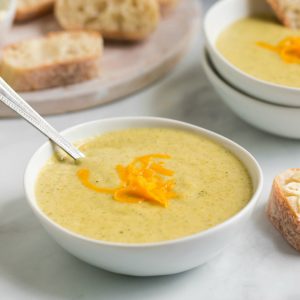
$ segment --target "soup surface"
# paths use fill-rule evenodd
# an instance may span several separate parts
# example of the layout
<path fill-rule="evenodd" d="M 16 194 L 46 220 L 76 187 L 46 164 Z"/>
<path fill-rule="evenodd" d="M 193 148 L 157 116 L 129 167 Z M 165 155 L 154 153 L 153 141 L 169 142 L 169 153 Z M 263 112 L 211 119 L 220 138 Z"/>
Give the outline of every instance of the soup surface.
<path fill-rule="evenodd" d="M 69 161 L 62 162 L 53 157 L 46 164 L 39 175 L 36 185 L 36 192 L 38 204 L 48 217 L 62 226 L 74 232 L 90 238 L 107 241 L 130 243 L 141 243 L 154 242 L 174 239 L 196 233 L 211 227 L 226 220 L 243 208 L 251 198 L 252 192 L 252 186 L 250 178 L 244 166 L 236 157 L 223 147 L 204 137 L 183 131 L 155 128 L 143 128 L 139 129 L 129 129 L 107 133 L 87 140 L 80 143 L 80 149 L 86 154 L 86 158 L 78 166 Z M 104 193 L 98 193 L 84 186 L 76 174 L 82 167 L 91 171 L 90 181 L 97 186 L 112 188 L 118 185 L 120 181 L 116 171 L 116 164 L 128 165 L 134 158 L 154 153 L 165 153 L 172 157 L 166 161 L 166 167 L 174 171 L 176 197 L 170 200 L 168 208 L 148 201 L 141 201 L 137 203 L 125 203 L 114 200 L 112 196 Z"/>
<path fill-rule="evenodd" d="M 216 46 L 225 58 L 234 65 L 243 71 L 259 79 L 282 85 L 293 87 L 300 87 L 300 63 L 289 63 L 285 61 L 275 52 L 259 46 L 258 47 L 257 42 L 262 42 L 274 46 L 284 39 L 291 36 L 300 37 L 300 31 L 287 28 L 280 24 L 274 19 L 266 17 L 248 17 L 240 20 L 232 24 L 221 33 L 217 40 Z"/>

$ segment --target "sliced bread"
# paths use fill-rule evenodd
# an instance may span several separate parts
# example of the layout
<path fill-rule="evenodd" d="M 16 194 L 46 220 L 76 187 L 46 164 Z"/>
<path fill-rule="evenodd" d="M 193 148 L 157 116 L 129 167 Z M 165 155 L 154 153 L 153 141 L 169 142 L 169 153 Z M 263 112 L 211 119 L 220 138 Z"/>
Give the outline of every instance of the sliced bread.
<path fill-rule="evenodd" d="M 269 218 L 272 223 L 278 230 L 282 235 L 296 250 L 300 251 L 300 168 L 293 169 L 289 169 L 277 176 L 274 180 L 272 189 L 267 209 L 267 213 Z"/>
<path fill-rule="evenodd" d="M 102 38 L 98 32 L 75 31 L 63 31 L 51 33 L 44 37 L 24 41 L 5 47 L 3 52 L 0 71 L 0 75 L 17 91 L 31 91 L 76 83 L 96 77 L 99 73 L 99 62 L 102 55 Z"/>
<path fill-rule="evenodd" d="M 58 21 L 64 29 L 81 29 L 96 30 L 100 32 L 104 38 L 119 40 L 142 40 L 149 36 L 156 28 L 159 22 L 160 14 L 159 6 L 157 0 L 121 0 L 91 0 L 87 1 L 83 0 L 57 0 L 55 6 L 55 14 Z"/>
<path fill-rule="evenodd" d="M 41 16 L 51 11 L 53 8 L 55 0 L 17 0 L 17 6 L 15 18 L 15 21 L 20 22 L 28 21 Z"/>
<path fill-rule="evenodd" d="M 286 26 L 295 29 L 300 28 L 300 1 L 298 0 L 267 0 L 267 1 L 273 9 L 275 13 L 281 22 Z"/>

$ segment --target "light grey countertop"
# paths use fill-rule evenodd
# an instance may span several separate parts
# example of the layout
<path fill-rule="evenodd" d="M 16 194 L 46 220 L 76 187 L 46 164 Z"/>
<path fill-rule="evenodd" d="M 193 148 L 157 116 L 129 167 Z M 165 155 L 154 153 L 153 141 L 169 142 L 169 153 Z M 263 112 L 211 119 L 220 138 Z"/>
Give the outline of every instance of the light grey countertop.
<path fill-rule="evenodd" d="M 300 142 L 273 136 L 259 131 L 240 120 L 224 105 L 209 84 L 202 71 L 200 55 L 202 44 L 200 37 L 185 58 L 171 74 L 152 86 L 139 93 L 117 102 L 93 109 L 61 116 L 52 116 L 47 118 L 50 123 L 60 130 L 79 123 L 106 117 L 144 115 L 172 118 L 198 125 L 224 135 L 242 145 L 254 155 L 262 166 L 265 178 L 263 194 L 250 221 L 241 234 L 217 257 L 205 265 L 181 274 L 163 277 L 145 278 L 137 278 L 116 275 L 88 265 L 78 260 L 59 247 L 47 234 L 34 216 L 26 202 L 23 187 L 23 173 L 30 156 L 46 139 L 21 119 L 0 119 L 0 299 L 11 300 L 81 299 L 136 300 L 216 299 L 229 300 L 242 299 L 269 300 L 300 300 L 300 291 L 298 285 L 300 270 L 300 255 L 288 245 L 274 229 L 266 218 L 264 210 L 274 175 L 286 168 L 300 166 Z M 206 8 L 209 1 L 205 1 Z"/>

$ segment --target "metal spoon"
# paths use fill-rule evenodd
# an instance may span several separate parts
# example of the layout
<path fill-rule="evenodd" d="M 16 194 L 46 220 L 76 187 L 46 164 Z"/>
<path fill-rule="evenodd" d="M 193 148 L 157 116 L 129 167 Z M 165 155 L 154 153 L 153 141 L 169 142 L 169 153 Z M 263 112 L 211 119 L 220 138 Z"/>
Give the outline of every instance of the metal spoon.
<path fill-rule="evenodd" d="M 21 116 L 32 125 L 36 128 L 58 146 L 71 156 L 74 160 L 78 160 L 84 157 L 84 154 L 81 152 L 67 140 L 59 134 L 57 130 L 54 128 L 43 118 L 23 99 L 18 95 L 0 76 L 0 101 L 2 102 Z"/>

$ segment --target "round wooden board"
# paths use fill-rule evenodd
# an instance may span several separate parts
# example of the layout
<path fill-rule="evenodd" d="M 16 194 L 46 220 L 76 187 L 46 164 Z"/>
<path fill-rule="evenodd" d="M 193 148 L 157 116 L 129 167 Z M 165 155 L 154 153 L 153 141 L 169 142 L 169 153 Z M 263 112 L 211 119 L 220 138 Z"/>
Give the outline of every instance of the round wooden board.
<path fill-rule="evenodd" d="M 185 52 L 190 39 L 192 35 L 198 27 L 200 18 L 200 12 L 199 5 L 197 0 L 182 0 L 177 8 L 164 16 L 156 32 L 152 34 L 149 39 L 141 43 L 132 44 L 107 42 L 105 45 L 101 74 L 98 78 L 78 84 L 27 93 L 21 93 L 21 96 L 33 107 L 40 113 L 44 115 L 61 113 L 81 110 L 112 101 L 130 94 L 150 84 L 165 74 L 173 68 Z M 14 26 L 10 35 L 5 43 L 11 43 L 16 41 L 43 34 L 50 31 L 55 31 L 60 29 L 53 16 L 47 16 L 37 21 L 22 25 Z M 0 117 L 10 117 L 16 114 L 2 104 L 0 106 Z"/>

